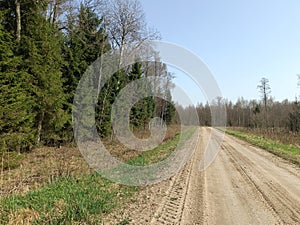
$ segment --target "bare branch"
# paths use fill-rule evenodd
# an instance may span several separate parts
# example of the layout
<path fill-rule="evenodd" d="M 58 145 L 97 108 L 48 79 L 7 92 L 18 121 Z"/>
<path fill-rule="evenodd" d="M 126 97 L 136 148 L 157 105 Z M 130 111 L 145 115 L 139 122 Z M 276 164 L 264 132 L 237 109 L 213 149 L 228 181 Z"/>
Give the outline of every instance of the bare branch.
<path fill-rule="evenodd" d="M 112 47 L 118 47 L 122 53 L 124 45 L 138 46 L 141 42 L 158 37 L 157 32 L 153 32 L 149 29 L 147 29 L 147 25 L 145 21 L 145 16 L 141 5 L 138 0 L 102 0 L 99 6 L 100 7 L 99 11 L 102 11 L 105 22 L 106 30 L 111 40 Z"/>

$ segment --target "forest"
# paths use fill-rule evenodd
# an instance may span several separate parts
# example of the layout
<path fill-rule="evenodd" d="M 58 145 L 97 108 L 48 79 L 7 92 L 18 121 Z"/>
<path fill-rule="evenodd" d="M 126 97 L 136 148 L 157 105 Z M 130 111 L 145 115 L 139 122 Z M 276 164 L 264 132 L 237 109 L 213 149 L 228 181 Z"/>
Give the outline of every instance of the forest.
<path fill-rule="evenodd" d="M 266 74 L 252 87 L 260 96 L 257 100 L 241 97 L 235 102 L 222 96 L 188 106 L 176 101 L 176 79 L 179 74 L 170 72 L 172 66 L 163 62 L 163 55 L 150 46 L 151 40 L 161 40 L 159 31 L 149 26 L 140 0 L 0 0 L 0 224 L 200 224 L 204 222 L 208 224 L 256 224 L 300 224 L 299 192 L 300 138 L 300 75 L 295 76 L 295 84 L 299 89 L 294 99 L 276 100 L 271 86 L 272 74 Z M 163 19 L 168 20 L 171 12 L 185 23 L 182 27 L 173 19 L 168 26 L 174 26 L 178 35 L 193 35 L 193 32 L 184 32 L 185 26 L 190 27 L 181 13 L 191 4 L 184 2 L 177 15 L 172 11 L 162 11 Z M 210 12 L 204 6 L 210 2 L 199 1 L 207 14 L 217 17 L 215 4 Z M 168 2 L 148 2 L 156 9 L 164 9 L 162 5 L 172 8 Z M 141 48 L 142 58 L 138 54 L 131 58 L 129 53 Z M 229 7 L 237 11 L 236 5 L 230 2 Z M 226 10 L 231 20 L 233 11 Z M 237 96 L 245 96 L 249 93 L 236 93 Z M 210 27 L 215 21 L 205 21 Z M 177 53 L 171 57 L 182 59 Z M 221 33 L 227 28 L 221 24 Z M 214 46 L 217 39 L 211 38 Z M 181 83 L 188 84 L 188 78 Z M 196 22 L 201 31 L 205 30 Z M 113 126 L 120 121 L 119 127 Z M 110 74 L 106 74 L 107 66 Z"/>
<path fill-rule="evenodd" d="M 159 33 L 146 25 L 144 13 L 139 2 L 127 0 L 101 1 L 85 1 L 81 2 L 61 0 L 44 0 L 40 1 L 28 0 L 5 0 L 0 3 L 0 140 L 0 150 L 22 152 L 27 151 L 36 146 L 68 144 L 73 142 L 72 111 L 73 100 L 77 85 L 85 71 L 93 62 L 112 49 L 122 51 L 125 45 L 129 43 L 134 46 L 147 40 L 159 38 Z M 168 123 L 172 123 L 175 112 L 170 93 L 172 75 L 168 71 L 165 64 L 158 62 L 141 62 L 137 60 L 135 64 L 122 69 L 115 73 L 105 85 L 99 94 L 96 110 L 96 124 L 100 137 L 105 138 L 113 136 L 111 121 L 111 106 L 120 90 L 132 81 L 148 76 L 151 72 L 160 78 L 161 83 L 156 85 L 164 99 L 149 97 L 138 101 L 131 110 L 130 119 L 132 129 L 138 132 L 144 130 L 150 119 L 157 116 L 163 118 Z"/>
<path fill-rule="evenodd" d="M 300 132 L 300 101 L 296 96 L 294 101 L 289 101 L 288 99 L 281 101 L 276 101 L 272 95 L 272 90 L 269 84 L 269 80 L 263 76 L 256 87 L 262 98 L 258 100 L 255 99 L 251 100 L 247 100 L 242 97 L 239 98 L 235 103 L 225 98 L 218 98 L 211 104 L 206 103 L 205 105 L 199 103 L 196 107 L 199 116 L 200 124 L 210 126 L 211 122 L 210 107 L 217 106 L 225 106 L 227 115 L 227 122 L 226 126 L 231 127 L 262 128 L 274 128 L 283 129 L 288 132 Z M 300 77 L 298 74 L 298 87 L 300 87 Z M 295 78 L 295 85 L 297 83 Z"/>
<path fill-rule="evenodd" d="M 112 49 L 122 51 L 127 43 L 137 46 L 146 40 L 160 39 L 159 33 L 146 25 L 144 12 L 139 1 L 121 0 L 106 1 L 88 0 L 81 2 L 62 0 L 2 0 L 0 6 L 0 151 L 13 151 L 20 152 L 27 151 L 37 146 L 44 145 L 48 146 L 72 143 L 74 140 L 72 122 L 72 106 L 77 85 L 88 66 L 104 54 Z M 113 138 L 113 133 L 111 121 L 111 107 L 117 95 L 126 85 L 135 80 L 152 75 L 160 77 L 162 81 L 157 87 L 164 98 L 148 97 L 141 100 L 131 109 L 130 120 L 132 130 L 139 132 L 147 130 L 147 125 L 152 117 L 161 117 L 169 124 L 175 123 L 189 125 L 195 124 L 195 121 L 189 121 L 187 116 L 185 121 L 180 121 L 176 113 L 175 104 L 172 100 L 171 94 L 173 73 L 168 72 L 168 66 L 158 60 L 154 62 L 138 62 L 115 73 L 99 93 L 96 111 L 96 124 L 99 135 L 103 138 Z M 226 107 L 228 127 L 265 128 L 277 128 L 289 132 L 300 132 L 300 103 L 297 98 L 293 101 L 285 100 L 281 102 L 275 101 L 272 97 L 268 79 L 263 77 L 256 88 L 261 94 L 261 100 L 246 100 L 241 97 L 235 103 L 221 97 L 212 102 L 200 103 L 196 106 L 199 120 L 196 124 L 211 126 L 211 107 Z M 177 105 L 177 110 L 184 111 L 188 116 L 189 110 L 194 110 L 194 106 L 184 107 Z"/>
<path fill-rule="evenodd" d="M 176 108 L 182 111 L 183 114 L 188 115 L 193 111 L 196 110 L 198 114 L 198 121 L 189 120 L 187 115 L 182 123 L 188 125 L 199 124 L 202 126 L 214 126 L 216 127 L 225 125 L 227 130 L 236 130 L 256 135 L 259 137 L 269 138 L 289 145 L 292 144 L 299 146 L 300 141 L 299 137 L 300 127 L 300 94 L 295 94 L 295 100 L 293 101 L 286 99 L 282 101 L 276 101 L 274 97 L 272 97 L 272 88 L 269 83 L 269 79 L 263 77 L 258 83 L 257 87 L 253 87 L 260 94 L 261 98 L 257 99 L 248 100 L 241 97 L 235 102 L 222 97 L 218 97 L 211 103 L 207 102 L 206 104 L 200 103 L 195 106 L 182 107 L 180 106 Z M 213 120 L 211 112 L 212 108 L 217 111 L 221 108 L 225 108 L 226 112 L 226 122 L 221 124 L 212 124 Z M 300 89 L 300 75 L 297 75 L 297 79 L 295 79 L 295 83 Z"/>

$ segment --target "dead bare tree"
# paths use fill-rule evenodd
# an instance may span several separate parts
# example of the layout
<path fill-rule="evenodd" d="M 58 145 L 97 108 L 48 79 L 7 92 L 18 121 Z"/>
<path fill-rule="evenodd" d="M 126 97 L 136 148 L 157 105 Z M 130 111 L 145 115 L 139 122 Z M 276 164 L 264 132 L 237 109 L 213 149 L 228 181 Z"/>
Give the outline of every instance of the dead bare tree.
<path fill-rule="evenodd" d="M 271 89 L 269 84 L 269 80 L 267 78 L 263 77 L 260 81 L 260 83 L 257 87 L 259 90 L 261 94 L 262 100 L 264 106 L 265 112 L 265 124 L 267 128 L 268 126 L 268 112 L 267 105 L 269 97 L 270 92 L 271 94 Z"/>

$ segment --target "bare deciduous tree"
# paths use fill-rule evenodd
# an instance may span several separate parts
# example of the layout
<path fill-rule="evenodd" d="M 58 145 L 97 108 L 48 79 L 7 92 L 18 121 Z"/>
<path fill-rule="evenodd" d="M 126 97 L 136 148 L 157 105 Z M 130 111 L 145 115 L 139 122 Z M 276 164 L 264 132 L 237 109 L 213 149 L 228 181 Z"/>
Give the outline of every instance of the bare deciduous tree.
<path fill-rule="evenodd" d="M 138 1 L 126 0 L 109 0 L 106 4 L 107 8 L 105 14 L 105 19 L 107 30 L 112 39 L 113 47 L 117 47 L 121 49 L 126 44 L 132 42 L 140 41 L 142 37 L 145 27 L 146 27 L 144 14 L 140 4 Z"/>
<path fill-rule="evenodd" d="M 269 80 L 267 78 L 263 77 L 260 81 L 260 83 L 257 87 L 259 90 L 260 91 L 265 111 L 265 122 L 266 128 L 268 125 L 268 115 L 267 104 L 269 96 L 270 92 L 271 94 L 271 89 L 269 84 Z"/>
<path fill-rule="evenodd" d="M 60 16 L 66 12 L 68 7 L 67 4 L 68 0 L 48 0 L 47 3 L 47 9 L 45 13 L 46 19 L 50 21 L 52 22 L 50 23 L 57 23 L 59 20 Z M 70 0 L 69 2 L 71 2 Z"/>
<path fill-rule="evenodd" d="M 121 59 L 124 53 L 125 46 L 130 46 L 131 48 L 135 48 L 140 45 L 146 40 L 158 38 L 157 32 L 149 31 L 149 30 L 145 21 L 145 15 L 141 5 L 138 0 L 108 0 L 104 1 L 100 1 L 98 5 L 102 10 L 106 30 L 109 36 L 112 47 L 119 50 Z"/>

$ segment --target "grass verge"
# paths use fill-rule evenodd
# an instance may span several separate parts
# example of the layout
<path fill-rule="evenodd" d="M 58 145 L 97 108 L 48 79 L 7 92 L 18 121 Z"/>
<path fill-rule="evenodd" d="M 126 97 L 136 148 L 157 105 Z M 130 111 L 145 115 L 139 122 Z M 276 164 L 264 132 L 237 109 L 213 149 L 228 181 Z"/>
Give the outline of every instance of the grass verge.
<path fill-rule="evenodd" d="M 55 179 L 50 183 L 43 184 L 41 188 L 22 194 L 16 194 L 10 195 L 0 198 L 0 224 L 101 224 L 102 215 L 107 214 L 130 198 L 138 188 L 121 185 L 112 182 L 95 173 L 84 175 L 63 176 Z M 163 160 L 169 156 L 176 148 L 182 134 L 183 141 L 187 141 L 195 132 L 196 128 L 189 128 L 180 134 L 176 134 L 173 138 L 152 150 L 143 152 L 138 156 L 126 162 L 132 165 L 146 165 Z M 119 224 L 127 224 L 126 219 Z"/>
<path fill-rule="evenodd" d="M 96 224 L 101 223 L 101 214 L 110 212 L 113 208 L 117 206 L 117 202 L 121 202 L 120 199 L 131 196 L 135 189 L 132 187 L 127 187 L 113 183 L 103 178 L 97 174 L 91 174 L 86 176 L 69 178 L 63 177 L 59 178 L 52 183 L 44 185 L 42 188 L 29 192 L 24 195 L 13 195 L 4 197 L 0 199 L 0 224 L 77 224 Z"/>
<path fill-rule="evenodd" d="M 300 150 L 297 146 L 291 145 L 282 144 L 282 143 L 256 135 L 238 131 L 228 130 L 227 128 L 226 133 L 244 140 L 254 145 L 264 149 L 271 153 L 289 161 L 300 166 Z"/>
<path fill-rule="evenodd" d="M 175 150 L 179 143 L 180 138 L 183 143 L 192 137 L 197 128 L 195 127 L 191 127 L 181 133 L 176 134 L 173 139 L 162 144 L 155 148 L 151 150 L 145 151 L 140 153 L 140 155 L 128 161 L 127 163 L 131 165 L 139 166 L 143 166 L 152 164 L 156 163 L 165 159 Z"/>

